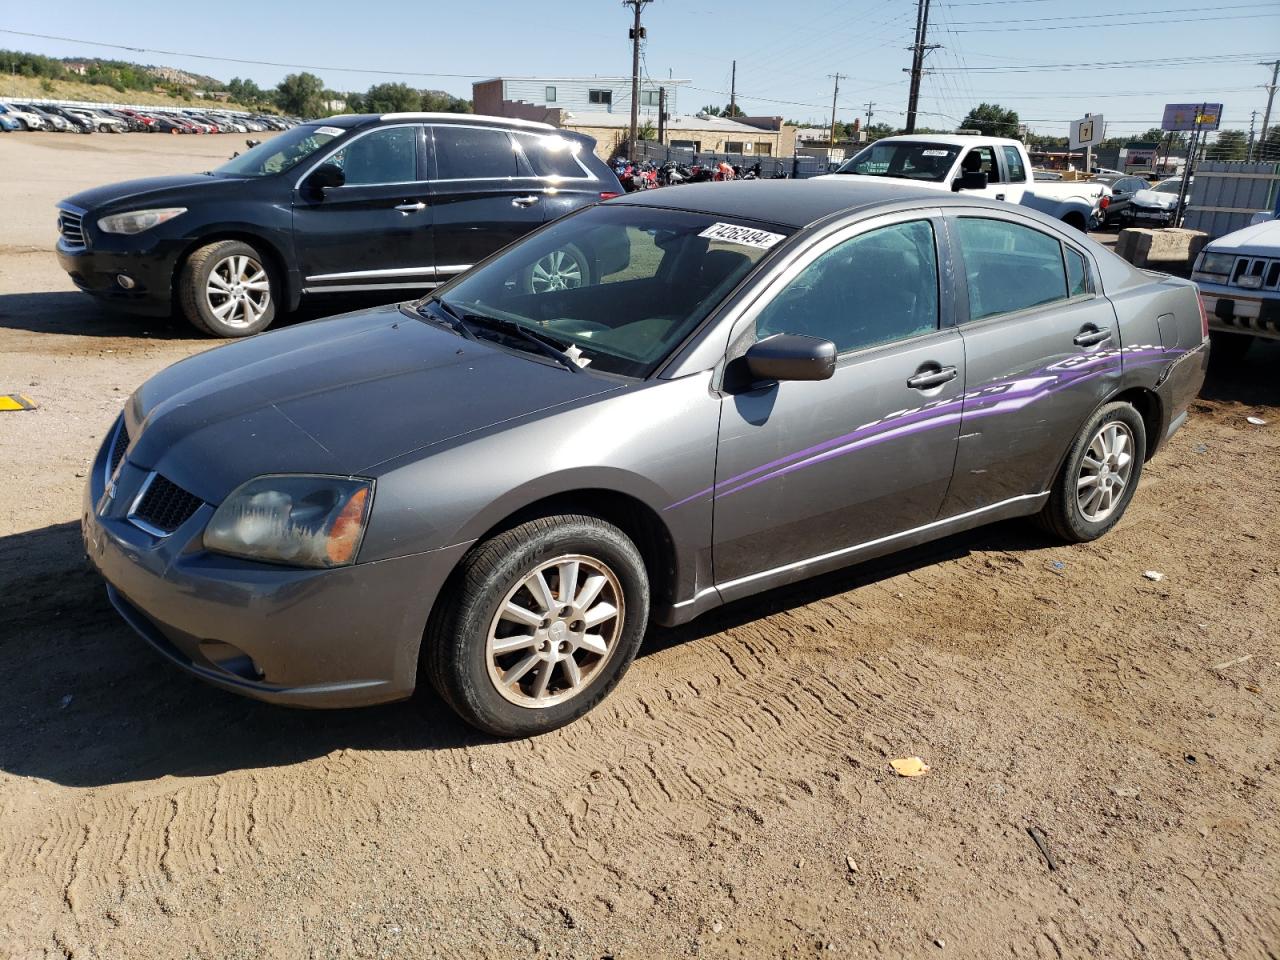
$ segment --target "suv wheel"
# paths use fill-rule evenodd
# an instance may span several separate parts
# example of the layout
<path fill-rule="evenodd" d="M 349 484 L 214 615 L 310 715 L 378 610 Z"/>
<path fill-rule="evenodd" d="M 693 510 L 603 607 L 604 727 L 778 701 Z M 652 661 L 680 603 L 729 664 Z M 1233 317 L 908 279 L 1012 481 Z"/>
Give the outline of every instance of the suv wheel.
<path fill-rule="evenodd" d="M 525 272 L 524 287 L 526 292 L 543 293 L 581 287 L 592 282 L 590 261 L 578 246 L 570 244 L 561 249 L 553 250 L 538 260 Z"/>
<path fill-rule="evenodd" d="M 218 241 L 197 249 L 183 265 L 178 284 L 179 299 L 185 316 L 199 331 L 219 337 L 245 337 L 266 329 L 275 318 L 278 285 L 273 279 L 264 257 L 250 245 L 240 241 Z"/>
<path fill-rule="evenodd" d="M 562 515 L 530 520 L 483 543 L 463 561 L 456 589 L 449 590 L 447 605 L 433 616 L 425 638 L 419 673 L 468 723 L 497 736 L 525 736 L 553 730 L 588 712 L 613 689 L 636 655 L 648 621 L 649 581 L 639 550 L 620 529 L 594 516 Z"/>
<path fill-rule="evenodd" d="M 1145 424 L 1135 408 L 1128 403 L 1114 402 L 1100 408 L 1079 433 L 1039 518 L 1044 527 L 1069 542 L 1078 543 L 1097 539 L 1118 522 L 1133 496 L 1141 476 L 1146 450 Z"/>

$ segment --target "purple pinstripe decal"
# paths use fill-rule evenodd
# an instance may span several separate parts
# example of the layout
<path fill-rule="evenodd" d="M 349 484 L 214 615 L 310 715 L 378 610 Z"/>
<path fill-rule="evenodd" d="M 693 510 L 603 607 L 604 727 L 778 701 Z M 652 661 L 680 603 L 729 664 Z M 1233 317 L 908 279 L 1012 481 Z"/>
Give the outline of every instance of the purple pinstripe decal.
<path fill-rule="evenodd" d="M 851 432 L 794 452 L 717 483 L 669 505 L 667 511 L 709 496 L 717 499 L 870 446 L 966 420 L 1019 410 L 1036 401 L 1070 387 L 1130 367 L 1160 364 L 1187 351 L 1166 349 L 1159 346 L 1142 345 L 1065 359 L 1021 378 L 994 382 L 959 396 L 892 413 L 881 419 L 861 426 Z"/>

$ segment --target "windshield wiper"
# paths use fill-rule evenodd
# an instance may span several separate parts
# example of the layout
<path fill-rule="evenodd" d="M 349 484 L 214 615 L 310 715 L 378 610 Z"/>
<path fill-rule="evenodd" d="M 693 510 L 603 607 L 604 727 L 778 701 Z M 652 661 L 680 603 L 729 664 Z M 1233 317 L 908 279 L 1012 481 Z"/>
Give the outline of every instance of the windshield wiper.
<path fill-rule="evenodd" d="M 451 306 L 439 298 L 434 297 L 426 302 L 416 305 L 415 311 L 418 316 L 429 321 L 446 327 L 466 339 L 475 340 L 475 335 L 468 325 L 464 322 L 464 317 Z M 439 312 L 429 311 L 428 308 L 433 305 L 439 308 Z"/>
<path fill-rule="evenodd" d="M 470 325 L 516 337 L 533 346 L 539 352 L 556 360 L 575 373 L 583 372 L 585 364 L 578 361 L 582 353 L 572 343 L 566 348 L 564 343 L 546 334 L 541 334 L 515 321 L 479 313 L 459 311 L 457 308 L 443 300 L 432 300 L 438 303 L 453 316 Z"/>

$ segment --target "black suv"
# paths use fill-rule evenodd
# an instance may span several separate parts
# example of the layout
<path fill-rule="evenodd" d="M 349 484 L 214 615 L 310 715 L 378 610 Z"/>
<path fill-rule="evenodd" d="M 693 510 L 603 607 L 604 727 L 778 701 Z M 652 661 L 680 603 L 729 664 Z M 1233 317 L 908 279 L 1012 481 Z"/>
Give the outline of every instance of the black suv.
<path fill-rule="evenodd" d="M 221 337 L 247 336 L 267 328 L 279 311 L 296 309 L 303 296 L 355 291 L 421 291 L 432 288 L 547 221 L 622 191 L 615 174 L 594 155 L 592 138 L 527 121 L 459 114 L 406 113 L 336 117 L 295 126 L 207 173 L 136 180 L 84 191 L 59 203 L 59 263 L 84 292 L 142 313 L 168 315 L 176 304 L 197 329 Z M 531 289 L 571 287 L 589 279 L 594 266 L 567 250 L 526 278 Z"/>

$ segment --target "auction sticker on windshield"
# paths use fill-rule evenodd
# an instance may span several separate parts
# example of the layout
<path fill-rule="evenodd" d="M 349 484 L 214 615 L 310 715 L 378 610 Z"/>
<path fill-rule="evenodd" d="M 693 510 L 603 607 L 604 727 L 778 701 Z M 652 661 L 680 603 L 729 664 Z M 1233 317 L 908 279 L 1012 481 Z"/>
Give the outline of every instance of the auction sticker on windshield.
<path fill-rule="evenodd" d="M 335 137 L 339 136 L 345 131 L 341 128 L 330 126 L 323 126 L 316 129 L 315 134 L 327 135 Z"/>
<path fill-rule="evenodd" d="M 734 224 L 716 222 L 700 233 L 700 237 L 731 243 L 766 249 L 786 238 L 782 235 Z"/>

